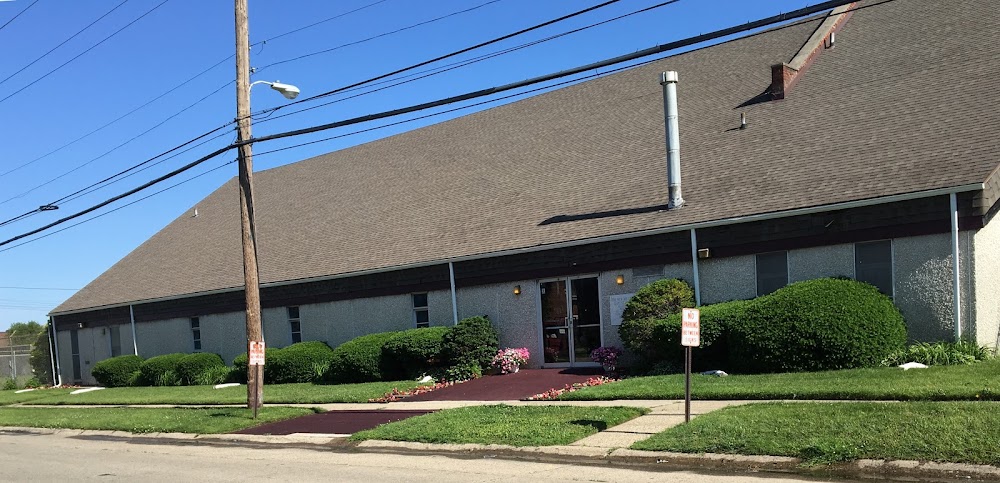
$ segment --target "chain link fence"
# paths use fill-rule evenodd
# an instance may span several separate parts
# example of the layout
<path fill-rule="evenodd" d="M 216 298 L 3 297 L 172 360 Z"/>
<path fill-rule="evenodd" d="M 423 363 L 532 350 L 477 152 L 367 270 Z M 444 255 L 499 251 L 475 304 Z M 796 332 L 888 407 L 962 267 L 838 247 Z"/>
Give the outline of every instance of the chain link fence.
<path fill-rule="evenodd" d="M 13 379 L 23 384 L 24 381 L 33 377 L 33 371 L 30 361 L 30 356 L 33 345 L 12 345 L 0 346 L 0 380 L 5 381 Z"/>

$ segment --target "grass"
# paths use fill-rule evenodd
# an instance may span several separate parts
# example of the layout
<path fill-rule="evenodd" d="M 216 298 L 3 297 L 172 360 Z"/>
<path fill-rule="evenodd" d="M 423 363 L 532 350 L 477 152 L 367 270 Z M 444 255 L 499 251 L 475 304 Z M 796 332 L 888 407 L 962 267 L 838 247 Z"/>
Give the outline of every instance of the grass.
<path fill-rule="evenodd" d="M 903 400 L 913 401 L 1000 400 L 1000 360 L 960 366 L 941 366 L 905 371 L 898 368 L 874 368 L 806 373 L 789 373 L 719 377 L 692 375 L 692 398 L 706 400 L 751 399 Z M 638 377 L 564 394 L 558 399 L 567 400 L 668 399 L 682 399 L 684 395 L 684 375 Z"/>
<path fill-rule="evenodd" d="M 383 425 L 373 429 L 357 433 L 350 438 L 356 440 L 374 439 L 434 443 L 465 443 L 498 444 L 517 446 L 542 446 L 567 444 L 644 414 L 647 410 L 639 408 L 611 407 L 521 406 L 493 405 L 445 410 Z"/>
<path fill-rule="evenodd" d="M 63 388 L 57 388 L 55 389 L 40 389 L 19 394 L 12 390 L 6 390 L 0 391 L 0 406 L 3 406 L 12 404 L 23 403 L 37 399 L 46 398 L 68 394 L 73 389 Z"/>
<path fill-rule="evenodd" d="M 0 426 L 128 431 L 134 433 L 173 432 L 205 434 L 226 433 L 262 424 L 312 414 L 316 411 L 306 408 L 268 407 L 260 409 L 258 420 L 254 421 L 250 410 L 245 408 L 18 408 L 0 408 Z"/>
<path fill-rule="evenodd" d="M 633 449 L 702 453 L 727 453 L 801 457 L 806 465 L 814 465 L 865 458 L 921 460 L 1000 465 L 1000 406 L 990 402 L 926 402 L 866 403 L 762 403 L 729 408 L 697 417 L 688 424 L 675 427 L 632 445 Z"/>
<path fill-rule="evenodd" d="M 186 404 L 208 405 L 217 404 L 240 404 L 246 402 L 246 385 L 221 389 L 215 389 L 211 386 L 132 387 L 124 388 L 111 388 L 75 395 L 71 395 L 65 392 L 44 397 L 30 398 L 21 402 L 34 405 L 63 405 Z M 292 384 L 264 385 L 264 402 L 269 404 L 363 403 L 372 398 L 379 397 L 395 388 L 402 390 L 416 387 L 418 383 L 411 381 L 398 381 L 335 385 L 321 385 L 306 383 Z M 0 394 L 0 403 L 4 397 Z"/>

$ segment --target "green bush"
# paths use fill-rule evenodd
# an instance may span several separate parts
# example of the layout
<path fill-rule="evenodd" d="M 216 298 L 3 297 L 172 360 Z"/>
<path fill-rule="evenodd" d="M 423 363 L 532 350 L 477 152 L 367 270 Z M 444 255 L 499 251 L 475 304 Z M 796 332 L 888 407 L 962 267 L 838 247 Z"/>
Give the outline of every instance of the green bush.
<path fill-rule="evenodd" d="M 19 388 L 17 382 L 14 378 L 8 378 L 4 383 L 1 390 L 8 391 L 18 390 Z"/>
<path fill-rule="evenodd" d="M 669 316 L 679 314 L 682 308 L 694 307 L 693 289 L 685 282 L 678 279 L 665 279 L 652 282 L 639 289 L 627 302 L 622 315 L 622 323 L 619 327 L 619 334 L 625 348 L 639 358 L 641 364 L 650 365 L 663 360 L 669 355 L 663 351 L 662 337 L 670 332 L 670 328 L 664 325 Z"/>
<path fill-rule="evenodd" d="M 895 366 L 910 362 L 918 362 L 929 366 L 934 365 L 964 365 L 986 360 L 991 360 L 996 356 L 991 348 L 978 345 L 970 341 L 964 340 L 960 342 L 951 342 L 941 341 L 933 343 L 920 342 L 892 353 L 881 363 L 886 366 Z"/>
<path fill-rule="evenodd" d="M 308 341 L 294 344 L 265 354 L 265 364 L 264 368 L 265 382 L 269 384 L 299 383 L 316 381 L 314 364 L 327 365 L 332 360 L 333 350 L 323 341 Z"/>
<path fill-rule="evenodd" d="M 188 354 L 180 353 L 172 353 L 153 357 L 146 360 L 141 363 L 139 369 L 140 375 L 138 379 L 138 384 L 146 386 L 173 386 L 180 385 L 181 381 L 177 371 L 177 364 Z"/>
<path fill-rule="evenodd" d="M 491 365 L 493 358 L 499 350 L 499 340 L 497 331 L 486 317 L 477 316 L 464 319 L 452 328 L 444 335 L 442 343 L 442 354 L 448 366 L 453 366 L 469 364 L 476 364 L 483 370 L 488 369 Z"/>
<path fill-rule="evenodd" d="M 851 280 L 826 278 L 795 283 L 753 301 L 747 305 L 739 322 L 730 325 L 731 367 L 742 372 L 781 372 L 814 371 L 876 366 L 906 343 L 906 330 L 902 316 L 891 300 L 871 285 Z"/>
<path fill-rule="evenodd" d="M 219 355 L 212 353 L 194 353 L 184 356 L 177 364 L 176 370 L 182 385 L 200 385 L 217 384 L 215 380 L 219 371 L 218 367 L 226 367 L 225 363 Z"/>
<path fill-rule="evenodd" d="M 649 283 L 638 290 L 627 302 L 622 315 L 622 321 L 648 319 L 663 319 L 670 315 L 679 313 L 682 308 L 690 308 L 695 306 L 694 290 L 687 282 L 677 279 L 663 279 Z"/>
<path fill-rule="evenodd" d="M 407 330 L 399 333 L 394 337 L 388 340 L 382 348 L 383 376 L 389 379 L 413 379 L 428 373 L 442 365 L 442 351 L 444 337 L 450 329 L 446 327 L 429 327 Z"/>
<path fill-rule="evenodd" d="M 100 385 L 107 387 L 124 387 L 129 386 L 133 374 L 139 370 L 143 360 L 140 356 L 134 355 L 123 355 L 100 361 L 94 364 L 91 373 Z"/>
<path fill-rule="evenodd" d="M 229 381 L 243 384 L 247 383 L 248 354 L 245 352 L 234 358 Z M 264 380 L 265 384 L 270 383 L 267 378 L 267 365 L 271 363 L 276 353 L 281 349 L 265 347 L 265 361 Z"/>
<path fill-rule="evenodd" d="M 329 367 L 323 378 L 325 382 L 338 383 L 350 383 L 371 382 L 385 380 L 381 368 L 385 365 L 382 361 L 382 348 L 385 343 L 396 336 L 399 332 L 385 332 L 361 336 L 344 343 L 333 350 Z"/>
<path fill-rule="evenodd" d="M 478 378 L 482 376 L 482 368 L 476 363 L 467 363 L 443 368 L 439 368 L 433 371 L 431 375 L 438 382 L 458 382 Z"/>
<path fill-rule="evenodd" d="M 727 367 L 729 357 L 728 332 L 730 326 L 739 322 L 751 301 L 732 301 L 700 307 L 700 346 L 693 349 L 692 358 L 693 371 L 701 371 Z M 641 356 L 646 363 L 656 365 L 666 363 L 666 367 L 679 367 L 683 372 L 684 362 L 684 348 L 681 344 L 681 314 L 674 314 L 662 319 L 643 319 L 632 324 L 646 324 L 649 337 L 641 339 L 642 345 L 633 339 L 630 349 Z M 662 371 L 663 366 L 656 369 Z"/>

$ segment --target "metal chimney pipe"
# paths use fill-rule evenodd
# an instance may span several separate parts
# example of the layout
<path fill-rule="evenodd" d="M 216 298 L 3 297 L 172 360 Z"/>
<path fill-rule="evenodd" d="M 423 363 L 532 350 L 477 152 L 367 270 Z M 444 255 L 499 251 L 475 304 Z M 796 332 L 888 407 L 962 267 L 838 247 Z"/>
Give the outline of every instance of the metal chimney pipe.
<path fill-rule="evenodd" d="M 668 71 L 661 74 L 661 85 L 663 89 L 666 134 L 668 190 L 669 196 L 668 209 L 676 209 L 684 204 L 681 189 L 678 116 L 676 85 L 678 81 L 678 75 L 676 71 Z"/>

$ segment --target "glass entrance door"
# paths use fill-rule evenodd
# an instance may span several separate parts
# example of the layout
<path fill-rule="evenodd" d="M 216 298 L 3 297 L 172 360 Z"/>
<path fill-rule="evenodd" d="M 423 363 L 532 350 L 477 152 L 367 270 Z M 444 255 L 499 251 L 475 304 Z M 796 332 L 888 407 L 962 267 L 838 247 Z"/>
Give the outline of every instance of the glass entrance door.
<path fill-rule="evenodd" d="M 598 284 L 597 278 L 590 277 L 565 280 L 557 280 L 540 283 L 540 288 L 544 360 L 546 364 L 575 364 L 591 362 L 589 355 L 592 350 L 601 345 L 601 327 Z"/>

